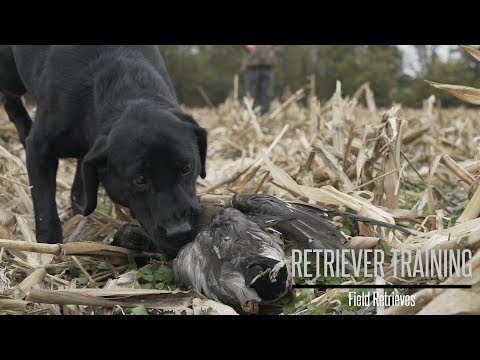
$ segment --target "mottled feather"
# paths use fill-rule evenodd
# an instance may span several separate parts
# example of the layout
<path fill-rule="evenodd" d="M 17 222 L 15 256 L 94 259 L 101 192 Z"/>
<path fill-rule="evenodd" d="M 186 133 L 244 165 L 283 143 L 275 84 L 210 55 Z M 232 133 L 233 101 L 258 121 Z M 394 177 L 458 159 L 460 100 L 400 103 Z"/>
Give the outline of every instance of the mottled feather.
<path fill-rule="evenodd" d="M 232 208 L 223 208 L 212 217 L 209 224 L 196 236 L 195 240 L 182 248 L 174 261 L 174 273 L 177 283 L 181 286 L 194 288 L 208 297 L 239 308 L 248 301 L 267 302 L 274 300 L 284 295 L 290 287 L 292 281 L 285 260 L 285 254 L 278 244 L 256 224 L 239 211 Z"/>

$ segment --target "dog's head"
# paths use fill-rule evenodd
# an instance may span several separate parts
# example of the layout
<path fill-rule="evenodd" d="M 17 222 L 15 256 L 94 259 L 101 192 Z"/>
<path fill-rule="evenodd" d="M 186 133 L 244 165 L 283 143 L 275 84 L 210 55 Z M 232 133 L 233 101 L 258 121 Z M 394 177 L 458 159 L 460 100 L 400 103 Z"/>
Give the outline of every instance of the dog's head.
<path fill-rule="evenodd" d="M 207 131 L 202 128 L 189 116 L 178 111 L 168 111 L 146 104 L 129 108 L 112 128 L 108 135 L 100 136 L 88 154 L 84 157 L 82 169 L 86 203 L 84 214 L 88 215 L 95 209 L 99 182 L 101 181 L 113 201 L 129 208 L 136 219 L 141 223 L 148 235 L 157 245 L 158 250 L 173 253 L 185 243 L 191 240 L 200 217 L 201 209 L 197 200 L 195 183 L 198 176 L 205 177 L 205 163 L 207 144 Z"/>

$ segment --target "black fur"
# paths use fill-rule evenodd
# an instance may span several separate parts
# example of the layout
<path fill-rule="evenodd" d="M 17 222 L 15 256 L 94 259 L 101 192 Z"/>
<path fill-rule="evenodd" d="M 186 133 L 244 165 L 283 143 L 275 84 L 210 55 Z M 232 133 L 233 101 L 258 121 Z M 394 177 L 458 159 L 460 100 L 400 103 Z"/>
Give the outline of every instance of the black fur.
<path fill-rule="evenodd" d="M 55 179 L 59 158 L 71 157 L 79 159 L 72 191 L 72 203 L 74 211 L 89 215 L 96 207 L 98 185 L 102 183 L 113 201 L 130 208 L 160 251 L 190 236 L 201 211 L 195 193 L 195 182 L 198 176 L 205 177 L 205 161 L 207 145 L 207 133 L 195 120 L 180 110 L 173 86 L 160 53 L 155 46 L 86 45 L 78 46 L 50 45 L 1 46 L 0 47 L 0 90 L 4 95 L 4 105 L 10 119 L 16 126 L 20 140 L 26 148 L 28 173 L 32 190 L 38 242 L 58 243 L 62 241 L 62 234 L 55 201 Z M 20 99 L 25 92 L 31 93 L 37 102 L 37 115 L 33 124 Z"/>

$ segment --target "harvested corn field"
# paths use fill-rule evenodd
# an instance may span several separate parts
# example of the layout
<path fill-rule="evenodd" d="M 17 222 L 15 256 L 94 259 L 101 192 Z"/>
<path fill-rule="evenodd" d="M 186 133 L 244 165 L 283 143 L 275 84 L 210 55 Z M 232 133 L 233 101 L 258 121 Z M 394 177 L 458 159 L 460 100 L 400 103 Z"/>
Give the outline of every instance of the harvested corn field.
<path fill-rule="evenodd" d="M 356 249 L 383 249 L 387 254 L 393 250 L 472 249 L 473 256 L 469 261 L 473 277 L 465 278 L 414 277 L 396 278 L 389 260 L 385 265 L 384 277 L 331 278 L 323 276 L 295 281 L 310 284 L 367 284 L 422 285 L 428 284 L 473 285 L 471 289 L 394 289 L 400 293 L 416 294 L 416 306 L 379 309 L 374 306 L 350 306 L 345 288 L 296 289 L 276 302 L 279 314 L 453 314 L 480 313 L 480 234 L 478 178 L 480 174 L 479 110 L 462 107 L 445 109 L 437 105 L 434 94 L 424 101 L 423 109 L 403 108 L 400 103 L 388 109 L 377 108 L 373 94 L 367 82 L 353 94 L 343 94 L 338 81 L 336 91 L 328 101 L 321 103 L 306 86 L 273 102 L 270 112 L 261 117 L 252 107 L 252 100 L 234 93 L 216 108 L 186 108 L 209 132 L 207 167 L 207 177 L 196 182 L 200 203 L 223 203 L 236 194 L 266 193 L 285 200 L 316 203 L 388 223 L 404 225 L 412 234 L 334 216 L 329 219 L 345 234 L 345 247 Z M 57 179 L 57 202 L 64 237 L 62 245 L 36 244 L 33 209 L 25 163 L 25 152 L 13 125 L 1 109 L 0 115 L 0 314 L 235 314 L 236 310 L 190 290 L 176 288 L 170 259 L 161 254 L 147 254 L 110 246 L 115 232 L 126 222 L 134 222 L 127 210 L 111 203 L 104 191 L 100 192 L 97 210 L 90 217 L 72 216 L 70 205 L 70 190 L 76 167 L 76 160 L 61 159 Z M 148 263 L 135 262 L 134 258 L 151 259 Z M 30 111 L 33 117 L 36 109 L 31 106 Z M 368 288 L 357 292 L 373 292 Z"/>

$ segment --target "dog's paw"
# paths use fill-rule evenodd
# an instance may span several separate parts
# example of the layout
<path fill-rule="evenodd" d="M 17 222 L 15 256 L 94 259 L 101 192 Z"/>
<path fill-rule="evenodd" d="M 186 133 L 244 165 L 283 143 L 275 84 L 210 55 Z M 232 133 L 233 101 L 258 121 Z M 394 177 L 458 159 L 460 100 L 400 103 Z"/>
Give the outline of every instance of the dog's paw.
<path fill-rule="evenodd" d="M 114 235 L 111 245 L 122 247 L 133 250 L 140 251 L 151 252 L 155 250 L 152 247 L 152 243 L 142 228 L 128 223 L 124 223 L 120 228 Z"/>

